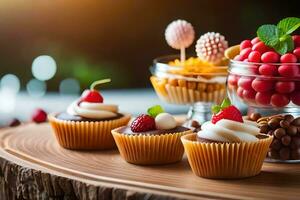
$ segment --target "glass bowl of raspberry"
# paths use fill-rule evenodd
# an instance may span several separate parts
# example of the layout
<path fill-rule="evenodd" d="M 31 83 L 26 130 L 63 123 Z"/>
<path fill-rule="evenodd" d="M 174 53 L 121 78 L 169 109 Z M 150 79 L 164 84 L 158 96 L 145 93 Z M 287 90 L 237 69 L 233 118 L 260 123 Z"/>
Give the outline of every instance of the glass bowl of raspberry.
<path fill-rule="evenodd" d="M 248 113 L 258 112 L 264 115 L 283 113 L 289 113 L 299 117 L 300 113 L 300 35 L 291 36 L 293 44 L 289 51 L 283 53 L 267 45 L 257 37 L 251 40 L 244 40 L 238 45 L 229 48 L 226 55 L 230 58 L 230 62 L 228 71 L 229 73 L 227 83 L 228 94 L 233 102 L 242 102 L 249 108 Z"/>

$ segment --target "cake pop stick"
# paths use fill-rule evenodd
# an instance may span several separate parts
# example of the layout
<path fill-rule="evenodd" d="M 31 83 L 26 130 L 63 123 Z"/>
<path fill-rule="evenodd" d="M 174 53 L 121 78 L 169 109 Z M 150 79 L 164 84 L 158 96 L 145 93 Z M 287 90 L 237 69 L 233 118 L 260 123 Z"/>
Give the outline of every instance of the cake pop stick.
<path fill-rule="evenodd" d="M 193 42 L 194 41 L 195 33 L 192 25 L 186 21 L 184 20 L 178 20 L 171 22 L 167 27 L 165 33 L 165 37 L 167 42 L 172 48 L 180 50 L 180 58 L 181 62 L 184 62 L 186 57 L 185 52 L 185 48 L 189 47 Z"/>

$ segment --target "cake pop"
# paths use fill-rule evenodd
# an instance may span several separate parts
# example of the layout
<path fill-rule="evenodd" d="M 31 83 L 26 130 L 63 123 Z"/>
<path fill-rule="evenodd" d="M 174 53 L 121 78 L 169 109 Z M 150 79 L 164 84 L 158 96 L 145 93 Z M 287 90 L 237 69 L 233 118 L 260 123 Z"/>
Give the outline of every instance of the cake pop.
<path fill-rule="evenodd" d="M 219 33 L 212 32 L 208 32 L 200 37 L 197 42 L 196 47 L 196 52 L 198 57 L 209 62 L 213 63 L 217 63 L 221 61 L 224 56 L 225 51 L 228 47 L 228 42 L 226 41 L 224 36 Z"/>
<path fill-rule="evenodd" d="M 193 42 L 194 41 L 195 33 L 192 25 L 188 22 L 184 20 L 179 19 L 170 23 L 167 27 L 165 33 L 165 37 L 167 42 L 172 48 L 176 49 L 180 49 L 180 56 L 181 62 L 185 61 L 185 48 L 189 47 Z"/>

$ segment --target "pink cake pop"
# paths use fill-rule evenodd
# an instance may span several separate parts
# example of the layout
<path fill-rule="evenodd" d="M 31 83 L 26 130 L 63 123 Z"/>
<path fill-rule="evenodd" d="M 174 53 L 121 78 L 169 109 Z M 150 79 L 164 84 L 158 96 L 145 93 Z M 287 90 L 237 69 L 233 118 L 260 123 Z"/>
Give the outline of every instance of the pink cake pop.
<path fill-rule="evenodd" d="M 223 59 L 225 50 L 228 48 L 228 42 L 226 41 L 224 36 L 219 33 L 212 32 L 208 32 L 200 37 L 197 42 L 196 47 L 196 52 L 198 57 L 209 62 L 216 63 L 217 63 Z"/>
<path fill-rule="evenodd" d="M 192 25 L 186 21 L 184 20 L 179 20 L 181 19 L 174 21 L 167 26 L 165 33 L 165 37 L 167 42 L 172 48 L 176 49 L 180 49 L 181 53 L 181 61 L 182 63 L 185 59 L 185 48 L 189 47 L 193 42 L 194 41 L 195 33 Z"/>

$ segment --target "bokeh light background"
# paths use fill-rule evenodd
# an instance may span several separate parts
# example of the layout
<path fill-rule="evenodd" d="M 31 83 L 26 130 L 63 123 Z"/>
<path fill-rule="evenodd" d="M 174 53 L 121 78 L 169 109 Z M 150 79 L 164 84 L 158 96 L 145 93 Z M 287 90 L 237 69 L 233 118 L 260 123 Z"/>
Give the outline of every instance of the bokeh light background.
<path fill-rule="evenodd" d="M 63 94 L 78 94 L 92 82 L 102 78 L 110 78 L 114 81 L 104 88 L 114 89 L 139 88 L 150 88 L 149 75 L 150 77 L 149 67 L 155 57 L 168 54 L 177 54 L 176 50 L 171 49 L 166 43 L 164 37 L 164 30 L 168 23 L 175 19 L 185 19 L 193 24 L 197 33 L 197 37 L 209 31 L 216 31 L 222 33 L 232 46 L 244 39 L 254 37 L 258 26 L 267 23 L 275 23 L 284 17 L 300 15 L 299 9 L 300 1 L 245 1 L 235 0 L 219 1 L 179 0 L 175 1 L 169 0 L 160 1 L 156 0 L 147 1 L 135 0 L 87 0 L 83 1 L 69 0 L 0 0 L 0 77 L 1 81 L 0 96 L 0 111 L 10 111 L 13 106 L 17 92 L 22 91 L 31 96 L 37 98 L 42 96 L 48 92 L 59 92 Z M 187 50 L 194 54 L 194 44 Z M 14 99 L 9 102 L 5 99 Z"/>

